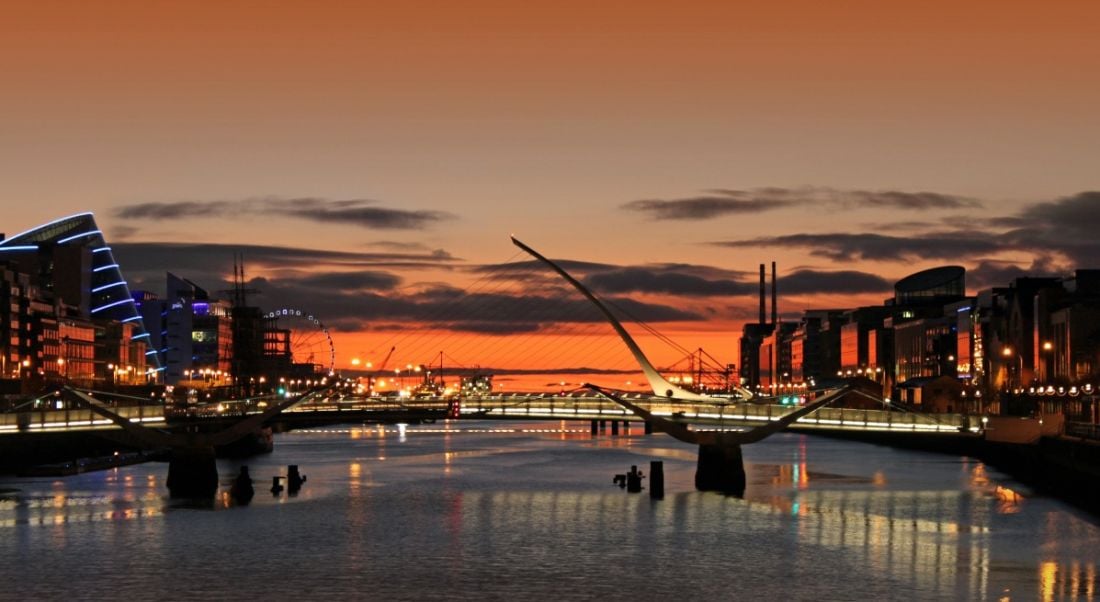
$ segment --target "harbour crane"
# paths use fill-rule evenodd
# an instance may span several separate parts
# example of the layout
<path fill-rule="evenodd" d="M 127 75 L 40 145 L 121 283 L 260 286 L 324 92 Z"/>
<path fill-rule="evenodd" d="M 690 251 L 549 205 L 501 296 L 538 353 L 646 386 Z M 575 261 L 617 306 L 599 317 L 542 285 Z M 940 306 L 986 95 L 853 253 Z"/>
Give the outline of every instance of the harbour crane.
<path fill-rule="evenodd" d="M 377 367 L 374 373 L 370 376 L 368 381 L 369 385 L 369 390 L 373 395 L 375 382 L 378 375 L 382 374 L 385 368 L 392 357 L 397 346 L 393 345 L 387 354 Z"/>

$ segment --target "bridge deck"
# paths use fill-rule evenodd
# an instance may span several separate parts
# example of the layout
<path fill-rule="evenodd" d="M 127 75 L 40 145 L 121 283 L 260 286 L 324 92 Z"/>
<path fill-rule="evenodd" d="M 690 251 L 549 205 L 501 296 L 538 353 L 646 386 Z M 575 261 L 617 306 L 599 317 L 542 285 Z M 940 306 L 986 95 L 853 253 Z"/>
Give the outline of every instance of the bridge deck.
<path fill-rule="evenodd" d="M 457 417 L 467 419 L 553 420 L 612 420 L 641 421 L 633 413 L 605 398 L 589 395 L 508 394 L 464 398 L 459 402 Z M 796 430 L 845 430 L 940 433 L 978 432 L 979 417 L 956 414 L 927 415 L 893 410 L 872 410 L 825 407 L 801 418 L 789 428 Z M 367 398 L 331 397 L 309 401 L 285 410 L 278 420 L 289 423 L 310 421 L 307 417 L 323 414 L 335 421 L 393 420 L 402 416 L 453 413 L 456 400 L 443 398 Z M 789 406 L 740 402 L 680 402 L 644 395 L 631 395 L 629 400 L 661 417 L 704 427 L 732 427 L 768 423 L 794 410 Z M 56 432 L 120 428 L 109 420 L 84 408 L 0 414 L 0 435 L 34 432 Z M 166 413 L 162 406 L 148 405 L 111 408 L 122 417 L 151 426 L 162 427 L 174 424 L 255 414 L 262 411 L 267 402 L 254 400 L 249 402 L 227 401 Z"/>

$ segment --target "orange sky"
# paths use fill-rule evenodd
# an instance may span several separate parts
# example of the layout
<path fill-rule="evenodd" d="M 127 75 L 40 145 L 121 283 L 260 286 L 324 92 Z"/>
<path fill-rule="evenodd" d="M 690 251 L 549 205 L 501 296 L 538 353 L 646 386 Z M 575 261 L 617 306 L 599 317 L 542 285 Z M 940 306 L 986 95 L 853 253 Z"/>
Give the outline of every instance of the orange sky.
<path fill-rule="evenodd" d="M 946 226 L 988 228 L 975 217 L 1013 217 L 1038 204 L 1096 189 L 1096 157 L 1100 156 L 1100 5 L 1095 2 L 602 2 L 25 2 L 5 2 L 0 20 L 0 187 L 9 233 L 70 213 L 92 210 L 112 242 L 196 242 L 362 251 L 385 242 L 446 251 L 464 266 L 503 261 L 513 254 L 507 236 L 513 232 L 549 255 L 626 266 L 684 263 L 752 273 L 760 261 L 779 260 L 781 276 L 798 269 L 863 271 L 893 280 L 916 269 L 948 262 L 944 257 L 842 260 L 795 246 L 721 247 L 710 243 L 805 233 L 863 232 L 923 235 Z M 623 207 L 635 201 L 688 199 L 720 190 L 755 191 L 768 188 L 932 192 L 978 200 L 976 205 L 919 210 L 834 202 L 688 219 L 665 219 Z M 232 219 L 140 219 L 120 217 L 121 208 L 140 204 L 304 197 L 331 200 L 366 199 L 383 208 L 447 214 L 419 228 L 380 228 L 337 222 L 315 223 L 262 211 Z M 722 357 L 734 357 L 731 330 L 756 307 L 751 296 L 645 297 L 710 313 L 703 323 L 665 325 Z M 784 295 L 783 310 L 882 302 L 883 293 Z M 465 271 L 393 268 L 403 290 L 470 281 Z M 1043 250 L 1001 248 L 956 260 L 970 267 L 992 259 L 1028 269 Z M 386 342 L 342 333 L 337 337 L 343 360 Z M 1073 260 L 1056 253 L 1042 265 L 1070 268 Z M 271 275 L 277 266 L 258 263 L 254 275 Z"/>

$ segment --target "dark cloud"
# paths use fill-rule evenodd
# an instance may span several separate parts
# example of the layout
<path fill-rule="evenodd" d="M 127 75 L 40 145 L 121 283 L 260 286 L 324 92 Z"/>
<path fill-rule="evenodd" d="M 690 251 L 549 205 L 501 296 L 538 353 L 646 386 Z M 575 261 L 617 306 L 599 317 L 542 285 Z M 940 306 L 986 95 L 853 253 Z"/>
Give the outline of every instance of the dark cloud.
<path fill-rule="evenodd" d="M 957 231 L 924 234 L 905 237 L 867 233 L 798 234 L 711 243 L 717 246 L 732 248 L 776 247 L 805 249 L 812 255 L 839 261 L 869 260 L 876 261 L 898 261 L 916 259 L 957 260 L 967 257 L 988 255 L 1014 248 L 1011 244 L 987 233 L 967 231 Z"/>
<path fill-rule="evenodd" d="M 739 280 L 751 275 L 743 271 L 731 270 L 704 265 L 680 263 L 648 264 L 643 266 L 626 266 L 569 260 L 553 260 L 569 273 L 598 291 L 606 293 L 647 292 L 690 295 L 694 296 L 705 295 L 738 294 Z M 471 272 L 483 274 L 491 280 L 513 281 L 529 287 L 555 287 L 565 282 L 541 261 L 527 260 L 502 264 L 489 264 L 470 267 Z"/>
<path fill-rule="evenodd" d="M 720 196 L 700 196 L 696 197 L 671 200 L 638 200 L 624 204 L 621 208 L 646 214 L 653 219 L 662 220 L 699 220 L 731 214 L 741 214 L 760 213 L 790 206 L 797 203 L 789 200 L 743 199 Z"/>
<path fill-rule="evenodd" d="M 1006 286 L 1014 279 L 1024 277 L 1050 277 L 1060 275 L 1060 271 L 1054 266 L 1049 258 L 1037 258 L 1030 266 L 1024 267 L 1015 262 L 991 260 L 983 260 L 967 270 L 966 278 L 968 287 L 972 289 L 981 289 Z"/>
<path fill-rule="evenodd" d="M 452 214 L 440 211 L 392 209 L 378 206 L 376 201 L 366 199 L 334 200 L 311 197 L 296 198 L 262 198 L 231 201 L 190 201 L 138 203 L 121 207 L 114 211 L 115 218 L 158 221 L 191 218 L 235 217 L 243 215 L 288 217 L 323 223 L 335 223 L 355 225 L 372 229 L 423 229 L 435 223 L 455 218 Z"/>
<path fill-rule="evenodd" d="M 123 206 L 115 209 L 114 216 L 123 219 L 151 220 L 155 221 L 172 220 L 196 217 L 218 217 L 233 213 L 246 211 L 242 205 L 223 201 L 180 201 L 176 202 L 154 202 L 140 203 Z"/>
<path fill-rule="evenodd" d="M 904 231 L 926 231 L 944 227 L 943 223 L 924 221 L 912 220 L 908 221 L 878 222 L 863 223 L 859 224 L 859 229 L 863 231 L 871 231 L 875 232 L 884 231 L 891 231 L 895 232 Z M 961 220 L 951 220 L 956 223 Z"/>
<path fill-rule="evenodd" d="M 454 218 L 453 214 L 437 211 L 415 210 L 415 211 L 392 209 L 372 206 L 373 201 L 358 200 L 346 201 L 331 201 L 323 199 L 294 199 L 272 202 L 272 208 L 287 215 L 324 223 L 352 224 L 374 229 L 421 229 L 437 222 Z"/>
<path fill-rule="evenodd" d="M 112 241 L 121 241 L 129 239 L 136 235 L 139 229 L 135 227 L 124 225 L 116 225 L 111 228 L 107 235 Z"/>
<path fill-rule="evenodd" d="M 1094 266 L 1100 263 L 1100 240 L 1097 236 L 1096 224 L 1100 224 L 1100 191 L 1085 191 L 1072 196 L 1048 202 L 1037 203 L 1028 207 L 1015 216 L 1000 219 L 995 223 L 1011 228 L 1004 236 L 1018 246 L 1042 253 L 1056 252 L 1066 257 L 1072 267 Z"/>
<path fill-rule="evenodd" d="M 738 270 L 734 270 L 707 265 L 680 263 L 660 263 L 656 264 L 647 264 L 643 267 L 647 269 L 656 269 L 697 276 L 701 278 L 712 279 L 723 279 L 742 280 L 748 278 L 756 278 L 758 272 L 752 271 Z"/>
<path fill-rule="evenodd" d="M 1051 201 L 1033 203 L 1013 215 L 952 218 L 936 222 L 902 222 L 903 228 L 893 227 L 890 234 L 867 232 L 843 232 L 783 235 L 710 243 L 718 246 L 734 248 L 778 247 L 805 250 L 810 254 L 839 262 L 864 261 L 882 261 L 897 262 L 927 260 L 938 260 L 970 264 L 969 284 L 974 288 L 1006 285 L 1014 278 L 1025 276 L 1046 276 L 1063 274 L 1077 268 L 1100 266 L 1100 241 L 1095 232 L 1095 225 L 1100 223 L 1100 191 L 1087 191 Z M 951 224 L 966 224 L 952 229 Z M 923 199 L 926 204 L 939 201 Z M 1029 257 L 1021 262 L 1020 256 Z"/>
<path fill-rule="evenodd" d="M 537 322 L 505 321 L 493 321 L 469 320 L 449 324 L 449 330 L 452 330 L 477 334 L 504 335 L 512 335 L 538 332 L 543 329 L 544 325 Z"/>
<path fill-rule="evenodd" d="M 1095 232 L 1094 224 L 1100 223 L 1100 191 L 1085 191 L 1072 196 L 1046 202 L 1035 203 L 1014 216 L 1002 218 L 993 222 L 1011 228 L 1039 227 L 1044 228 L 1059 228 L 1062 233 L 1068 233 L 1073 236 L 1093 236 Z"/>
<path fill-rule="evenodd" d="M 423 243 L 415 242 L 383 241 L 374 241 L 363 244 L 364 247 L 385 249 L 400 252 L 415 252 L 428 251 L 429 247 Z"/>
<path fill-rule="evenodd" d="M 497 273 L 532 273 L 539 274 L 552 272 L 548 266 L 540 261 L 532 259 L 505 263 L 476 265 L 469 268 L 471 272 L 484 274 Z M 589 273 L 619 269 L 619 265 L 563 259 L 551 259 L 560 267 L 575 277 Z"/>
<path fill-rule="evenodd" d="M 439 287 L 407 294 L 335 291 L 319 296 L 315 290 L 296 281 L 258 279 L 250 283 L 250 287 L 264 291 L 262 303 L 266 310 L 269 302 L 277 299 L 275 306 L 294 307 L 310 311 L 338 329 L 352 331 L 387 328 L 386 323 L 415 323 L 423 327 L 454 331 L 501 334 L 519 334 L 558 328 L 563 324 L 581 324 L 600 323 L 605 319 L 590 302 L 577 296 L 559 295 L 492 293 L 467 294 L 457 288 Z M 635 319 L 651 322 L 701 321 L 704 317 L 695 313 L 664 305 L 612 298 L 612 302 Z"/>
<path fill-rule="evenodd" d="M 324 269 L 330 271 L 346 271 L 365 268 L 437 269 L 451 266 L 459 261 L 448 253 L 440 251 L 428 253 L 369 253 L 258 245 L 196 243 L 112 243 L 113 254 L 128 273 L 149 272 L 163 276 L 163 271 L 172 271 L 203 278 L 213 274 L 219 277 L 232 273 L 234 257 L 239 254 L 243 256 L 246 267 L 261 267 L 267 269 Z"/>
<path fill-rule="evenodd" d="M 635 267 L 606 271 L 587 276 L 585 283 L 597 292 L 615 294 L 636 292 L 643 293 L 655 293 L 692 296 L 739 295 L 752 293 L 756 289 L 754 284 L 730 280 L 710 280 L 697 276 L 670 270 L 662 270 Z"/>
<path fill-rule="evenodd" d="M 842 205 L 847 204 L 853 207 L 886 208 L 909 210 L 956 209 L 973 208 L 982 208 L 982 203 L 976 199 L 954 195 L 930 192 L 874 191 L 854 190 L 856 191 L 830 191 L 838 197 L 835 202 Z"/>
<path fill-rule="evenodd" d="M 391 290 L 395 288 L 402 282 L 398 276 L 387 272 L 369 271 L 358 271 L 356 272 L 342 272 L 311 274 L 303 276 L 294 280 L 296 284 L 328 293 L 332 291 L 351 292 L 386 290 Z"/>
<path fill-rule="evenodd" d="M 744 190 L 720 189 L 708 191 L 708 195 L 670 200 L 652 199 L 633 201 L 622 205 L 623 209 L 643 213 L 656 220 L 698 220 L 734 214 L 750 214 L 801 206 L 820 206 L 832 209 L 882 208 L 912 210 L 979 208 L 982 204 L 973 198 L 930 192 L 843 190 L 824 187 L 780 188 L 773 187 Z"/>
<path fill-rule="evenodd" d="M 889 292 L 892 288 L 892 283 L 877 275 L 865 272 L 851 270 L 837 271 L 819 271 L 808 269 L 801 269 L 780 278 L 777 285 L 780 294 L 800 295 L 825 294 L 855 294 Z"/>

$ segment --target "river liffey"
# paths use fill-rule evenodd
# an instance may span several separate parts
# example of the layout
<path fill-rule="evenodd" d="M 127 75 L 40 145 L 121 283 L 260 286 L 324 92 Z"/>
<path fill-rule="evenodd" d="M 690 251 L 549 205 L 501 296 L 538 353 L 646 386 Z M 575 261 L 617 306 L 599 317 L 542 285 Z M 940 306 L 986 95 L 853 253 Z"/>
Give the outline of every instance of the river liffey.
<path fill-rule="evenodd" d="M 186 505 L 166 498 L 166 464 L 152 463 L 62 478 L 0 478 L 0 599 L 184 600 L 257 599 L 464 599 L 779 600 L 1092 599 L 1097 596 L 1100 532 L 1095 520 L 1054 499 L 1041 497 L 975 460 L 784 433 L 745 448 L 748 487 L 744 499 L 693 491 L 695 450 L 663 435 L 590 436 L 587 424 L 464 422 L 415 426 L 343 426 L 278 435 L 274 453 L 241 461 L 218 461 L 223 485 L 213 504 Z M 612 484 L 612 477 L 635 465 L 648 474 L 650 460 L 664 461 L 665 499 L 629 493 Z M 249 506 L 235 506 L 227 491 L 242 462 L 250 466 L 257 493 Z M 288 464 L 297 464 L 308 480 L 296 496 L 270 494 L 272 476 L 286 474 Z"/>

